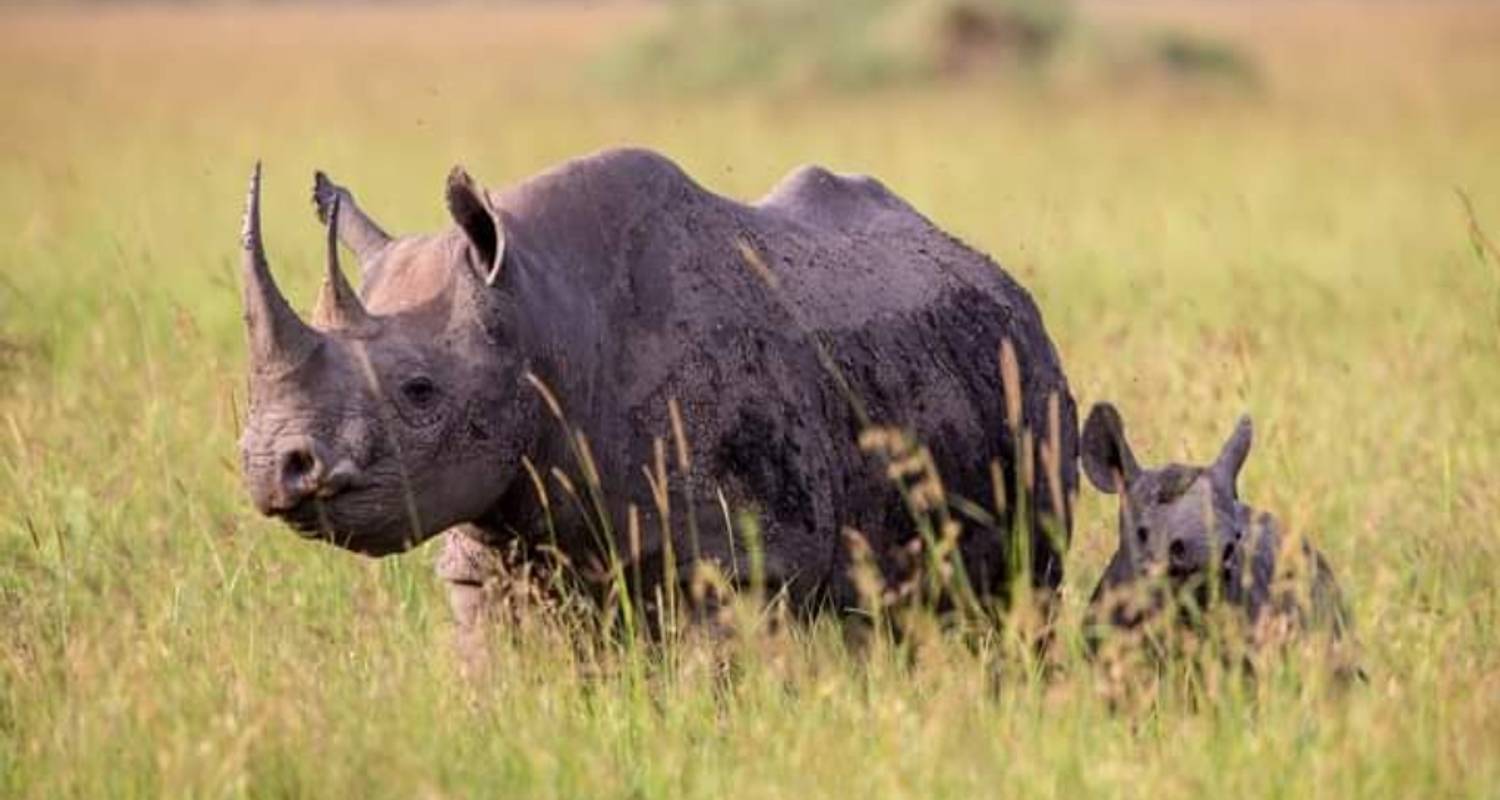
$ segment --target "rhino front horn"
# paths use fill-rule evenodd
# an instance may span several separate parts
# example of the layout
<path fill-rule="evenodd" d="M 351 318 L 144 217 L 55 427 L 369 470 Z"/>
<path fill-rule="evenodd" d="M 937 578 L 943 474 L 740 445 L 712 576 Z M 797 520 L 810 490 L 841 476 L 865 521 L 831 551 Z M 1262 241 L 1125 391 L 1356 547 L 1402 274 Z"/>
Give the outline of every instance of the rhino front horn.
<path fill-rule="evenodd" d="M 255 370 L 280 370 L 293 368 L 301 364 L 317 346 L 320 340 L 319 334 L 300 319 L 277 287 L 269 269 L 261 233 L 260 208 L 261 164 L 257 161 L 251 177 L 242 231 L 244 295 L 244 313 L 249 339 L 251 363 Z"/>
<path fill-rule="evenodd" d="M 364 308 L 358 296 L 343 274 L 339 261 L 339 249 L 338 230 L 340 198 L 338 194 L 334 194 L 330 204 L 327 229 L 326 276 L 312 320 L 315 326 L 328 330 L 338 330 L 343 333 L 355 336 L 367 336 L 374 333 L 376 326 L 375 321 Z"/>

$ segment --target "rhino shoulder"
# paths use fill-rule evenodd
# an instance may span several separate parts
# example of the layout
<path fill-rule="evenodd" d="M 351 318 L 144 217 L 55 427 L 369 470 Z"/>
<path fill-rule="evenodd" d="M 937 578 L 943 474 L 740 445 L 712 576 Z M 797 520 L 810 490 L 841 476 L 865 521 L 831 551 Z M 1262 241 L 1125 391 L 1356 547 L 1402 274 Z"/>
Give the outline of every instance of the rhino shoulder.
<path fill-rule="evenodd" d="M 687 213 L 684 209 L 707 208 L 723 201 L 700 186 L 670 158 L 640 147 L 609 148 L 570 160 L 494 194 L 497 205 L 505 211 L 516 232 L 540 248 L 555 251 L 559 248 L 575 252 L 574 262 L 605 261 L 628 245 L 627 238 L 640 235 L 641 226 L 651 227 L 664 216 L 679 217 Z"/>
<path fill-rule="evenodd" d="M 608 192 L 610 196 L 638 201 L 648 196 L 664 192 L 705 191 L 680 166 L 668 157 L 650 149 L 635 147 L 612 147 L 570 160 L 526 182 L 535 190 L 551 187 L 567 187 L 570 191 L 591 188 Z"/>

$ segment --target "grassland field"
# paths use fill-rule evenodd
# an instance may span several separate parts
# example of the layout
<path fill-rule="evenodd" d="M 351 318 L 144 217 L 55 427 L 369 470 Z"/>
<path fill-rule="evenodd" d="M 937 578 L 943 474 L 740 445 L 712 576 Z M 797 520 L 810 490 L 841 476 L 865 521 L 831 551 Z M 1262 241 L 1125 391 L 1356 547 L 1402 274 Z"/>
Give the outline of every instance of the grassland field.
<path fill-rule="evenodd" d="M 645 4 L 525 6 L 4 7 L 0 21 L 0 797 L 1153 797 L 1500 797 L 1500 259 L 1480 242 L 1500 240 L 1500 6 L 1489 3 L 1187 3 L 1083 5 L 1081 17 L 1100 27 L 1170 23 L 1219 35 L 1253 57 L 1262 77 L 1254 91 L 1207 90 L 1166 80 L 987 80 L 847 93 L 811 88 L 682 93 L 603 86 L 586 66 L 657 12 Z M 578 643 L 543 619 L 500 638 L 485 676 L 461 679 L 430 547 L 376 562 L 300 541 L 254 512 L 239 485 L 236 442 L 245 399 L 236 246 L 244 182 L 254 158 L 266 162 L 266 236 L 281 285 L 305 309 L 319 281 L 321 234 L 308 201 L 312 169 L 328 169 L 392 230 L 417 231 L 443 226 L 442 178 L 455 162 L 493 186 L 517 180 L 562 159 L 623 142 L 662 149 L 715 191 L 752 199 L 800 162 L 876 174 L 940 224 L 994 255 L 1035 294 L 1082 406 L 1106 398 L 1122 406 L 1144 459 L 1207 460 L 1242 410 L 1258 424 L 1244 492 L 1323 547 L 1351 600 L 1369 684 L 1338 692 L 1294 660 L 1251 685 L 1163 686 L 1124 709 L 1103 699 L 1109 681 L 1079 656 L 1077 620 L 1115 540 L 1113 501 L 1085 489 L 1067 567 L 1057 668 L 1045 676 L 937 635 L 912 652 L 852 655 L 829 623 L 749 639 L 731 684 L 690 648 L 647 664 L 622 649 Z"/>

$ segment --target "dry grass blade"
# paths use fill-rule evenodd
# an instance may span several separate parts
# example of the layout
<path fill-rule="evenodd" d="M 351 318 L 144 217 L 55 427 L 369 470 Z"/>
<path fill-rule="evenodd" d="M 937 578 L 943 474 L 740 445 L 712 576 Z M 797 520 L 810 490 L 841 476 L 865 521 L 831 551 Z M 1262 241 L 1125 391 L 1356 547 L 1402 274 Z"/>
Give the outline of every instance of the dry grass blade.
<path fill-rule="evenodd" d="M 1466 217 L 1469 239 L 1476 256 L 1481 264 L 1487 263 L 1493 267 L 1495 305 L 1494 309 L 1497 327 L 1500 327 L 1500 252 L 1479 223 L 1471 198 L 1463 189 L 1454 189 L 1460 200 Z"/>

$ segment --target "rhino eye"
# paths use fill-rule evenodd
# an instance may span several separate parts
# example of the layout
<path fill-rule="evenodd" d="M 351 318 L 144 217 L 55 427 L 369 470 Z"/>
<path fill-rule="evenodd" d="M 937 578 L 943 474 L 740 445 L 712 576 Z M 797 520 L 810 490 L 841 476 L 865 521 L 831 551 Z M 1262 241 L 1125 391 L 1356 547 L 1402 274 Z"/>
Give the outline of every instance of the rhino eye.
<path fill-rule="evenodd" d="M 431 380 L 425 377 L 417 377 L 406 381 L 401 385 L 400 389 L 405 400 L 418 408 L 422 408 L 432 405 L 437 398 L 438 392 L 437 388 Z"/>

